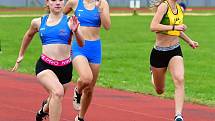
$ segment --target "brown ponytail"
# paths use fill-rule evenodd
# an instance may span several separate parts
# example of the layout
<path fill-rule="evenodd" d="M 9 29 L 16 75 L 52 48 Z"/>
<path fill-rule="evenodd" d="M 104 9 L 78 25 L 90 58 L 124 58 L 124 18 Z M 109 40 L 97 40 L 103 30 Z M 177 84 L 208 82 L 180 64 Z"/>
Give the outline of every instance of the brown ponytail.
<path fill-rule="evenodd" d="M 48 0 L 44 0 L 46 1 L 44 8 L 46 9 L 44 10 L 48 12 L 46 13 L 50 13 L 50 9 L 48 5 L 47 4 Z"/>
<path fill-rule="evenodd" d="M 48 5 L 45 5 L 44 9 L 45 7 L 45 11 L 47 11 L 47 13 L 50 13 L 50 10 Z"/>

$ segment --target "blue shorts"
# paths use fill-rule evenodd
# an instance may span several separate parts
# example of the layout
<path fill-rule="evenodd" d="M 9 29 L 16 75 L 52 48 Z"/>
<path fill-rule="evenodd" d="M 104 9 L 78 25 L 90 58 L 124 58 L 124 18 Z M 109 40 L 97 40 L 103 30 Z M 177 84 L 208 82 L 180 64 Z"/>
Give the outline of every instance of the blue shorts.
<path fill-rule="evenodd" d="M 76 56 L 81 55 L 87 58 L 88 62 L 94 64 L 101 64 L 102 56 L 101 44 L 101 40 L 92 41 L 86 40 L 84 41 L 84 45 L 85 46 L 81 47 L 78 45 L 76 40 L 75 39 L 72 43 L 72 53 L 71 51 L 72 56 L 71 56 L 73 60 Z"/>

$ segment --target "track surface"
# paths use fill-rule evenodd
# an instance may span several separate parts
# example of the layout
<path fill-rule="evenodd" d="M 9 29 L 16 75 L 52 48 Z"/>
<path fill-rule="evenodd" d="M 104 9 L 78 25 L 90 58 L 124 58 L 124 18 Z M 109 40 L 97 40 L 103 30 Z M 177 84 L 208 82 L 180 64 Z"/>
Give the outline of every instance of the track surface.
<path fill-rule="evenodd" d="M 172 100 L 161 99 L 157 97 L 126 92 L 96 87 L 93 100 L 85 119 L 87 121 L 173 121 L 174 109 L 174 101 Z M 0 121 L 34 121 L 35 113 L 38 109 L 42 100 L 48 95 L 38 82 L 34 76 L 25 74 L 15 73 L 0 70 L 0 89 Z M 206 107 L 206 106 L 195 105 L 187 103 L 184 109 L 184 115 L 185 121 L 215 121 L 215 108 Z M 61 121 L 74 121 L 74 117 L 78 114 L 72 109 L 72 91 L 74 87 L 74 84 L 72 84 L 63 101 L 63 110 L 62 117 Z"/>

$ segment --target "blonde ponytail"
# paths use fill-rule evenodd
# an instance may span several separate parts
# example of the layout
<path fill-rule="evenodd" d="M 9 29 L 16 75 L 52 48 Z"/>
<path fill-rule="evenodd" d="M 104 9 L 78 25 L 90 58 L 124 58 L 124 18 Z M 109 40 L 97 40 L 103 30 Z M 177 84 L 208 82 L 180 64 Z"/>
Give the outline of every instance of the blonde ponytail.
<path fill-rule="evenodd" d="M 156 12 L 158 7 L 162 2 L 167 1 L 165 0 L 149 0 L 149 5 L 150 9 L 154 12 Z"/>
<path fill-rule="evenodd" d="M 150 8 L 157 7 L 163 2 L 167 0 L 149 0 L 149 6 Z"/>

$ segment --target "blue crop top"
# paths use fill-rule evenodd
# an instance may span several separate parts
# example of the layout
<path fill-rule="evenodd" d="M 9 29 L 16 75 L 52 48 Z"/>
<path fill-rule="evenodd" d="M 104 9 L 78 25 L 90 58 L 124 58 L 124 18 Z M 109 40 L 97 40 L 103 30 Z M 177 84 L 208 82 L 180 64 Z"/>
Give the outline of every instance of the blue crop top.
<path fill-rule="evenodd" d="M 71 44 L 71 32 L 72 32 L 69 27 L 68 22 L 69 19 L 68 16 L 64 15 L 61 20 L 57 25 L 51 26 L 47 26 L 46 21 L 47 23 L 48 15 L 41 17 L 41 25 L 39 30 L 39 34 L 42 42 L 42 45 L 53 44 Z"/>
<path fill-rule="evenodd" d="M 95 27 L 100 27 L 101 23 L 100 14 L 98 9 L 96 6 L 93 10 L 89 10 L 84 7 L 84 5 L 83 0 L 79 0 L 78 3 L 78 5 L 76 9 L 74 15 L 75 13 L 75 15 L 78 19 L 80 23 L 80 26 Z"/>

